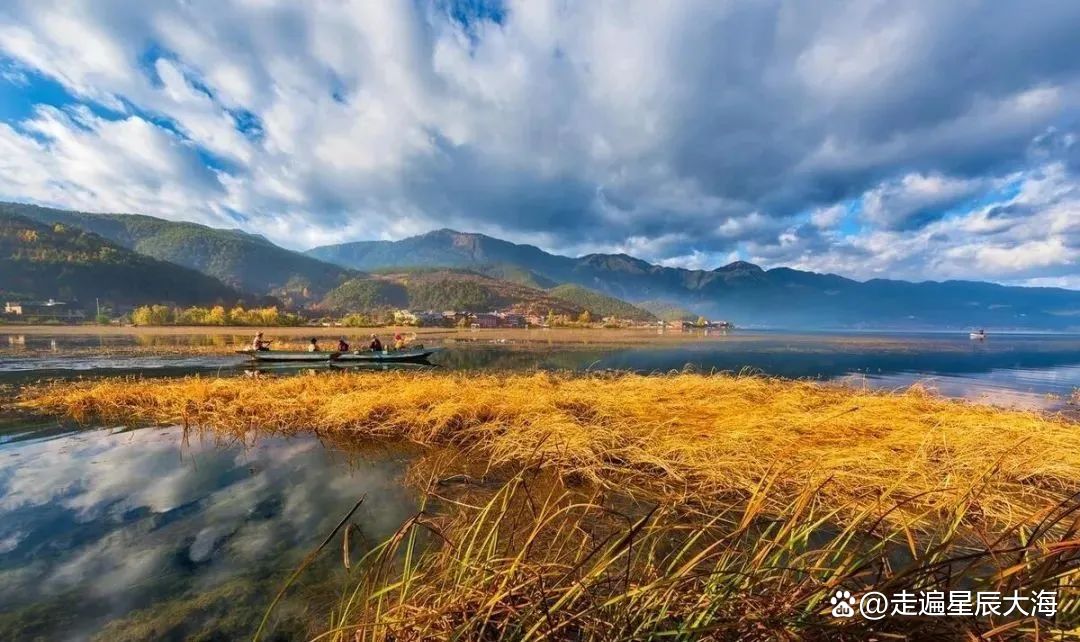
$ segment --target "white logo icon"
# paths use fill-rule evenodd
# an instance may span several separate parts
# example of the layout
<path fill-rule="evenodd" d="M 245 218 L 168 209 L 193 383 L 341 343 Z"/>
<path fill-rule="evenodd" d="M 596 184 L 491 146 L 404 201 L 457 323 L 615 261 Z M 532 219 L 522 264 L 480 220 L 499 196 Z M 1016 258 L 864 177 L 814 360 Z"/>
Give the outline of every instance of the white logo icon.
<path fill-rule="evenodd" d="M 851 595 L 849 591 L 838 589 L 833 597 L 830 598 L 830 602 L 833 606 L 831 613 L 832 617 L 845 618 L 853 617 L 855 613 L 853 606 L 856 601 Z"/>

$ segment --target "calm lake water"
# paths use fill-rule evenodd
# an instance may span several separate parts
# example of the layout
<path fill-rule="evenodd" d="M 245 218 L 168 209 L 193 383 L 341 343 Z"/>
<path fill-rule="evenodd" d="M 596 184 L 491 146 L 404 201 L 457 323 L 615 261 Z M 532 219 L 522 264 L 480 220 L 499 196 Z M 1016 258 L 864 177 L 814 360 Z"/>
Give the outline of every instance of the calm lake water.
<path fill-rule="evenodd" d="M 657 372 L 691 368 L 703 371 L 754 371 L 783 377 L 848 380 L 874 387 L 895 388 L 919 382 L 935 387 L 943 394 L 1009 405 L 1045 407 L 1047 394 L 1067 398 L 1080 384 L 1080 334 L 1000 334 L 983 341 L 971 341 L 965 333 L 796 333 L 736 331 L 725 336 L 694 335 L 687 341 L 632 345 L 546 343 L 538 330 L 538 340 L 516 344 L 487 340 L 469 335 L 444 344 L 445 349 L 432 360 L 437 367 L 462 370 L 611 369 Z M 231 352 L 238 337 L 195 335 L 124 336 L 62 336 L 3 334 L 0 330 L 0 383 L 16 384 L 45 377 L 60 378 L 126 374 L 173 376 L 195 372 L 240 375 L 246 367 L 242 357 Z M 157 348 L 165 352 L 189 347 L 204 354 L 147 356 L 138 352 Z"/>
<path fill-rule="evenodd" d="M 184 437 L 179 427 L 128 431 L 99 430 L 21 435 L 0 445 L 0 640 L 249 640 L 270 600 L 308 551 L 313 550 L 362 495 L 368 498 L 351 520 L 359 528 L 351 533 L 354 559 L 393 533 L 417 508 L 416 500 L 400 481 L 407 458 L 391 451 L 350 454 L 330 450 L 314 438 L 260 439 L 248 445 Z M 274 616 L 271 640 L 303 639 L 327 618 L 348 581 L 339 544 L 303 575 Z"/>
<path fill-rule="evenodd" d="M 418 508 L 418 497 L 401 482 L 411 455 L 395 450 L 342 451 L 310 437 L 253 439 L 248 443 L 226 443 L 184 434 L 180 428 L 74 430 L 73 426 L 8 414 L 0 417 L 0 640 L 248 640 L 269 602 L 299 561 L 324 538 L 361 495 L 368 498 L 354 517 L 353 558 L 388 536 Z M 738 332 L 660 346 L 504 344 L 481 340 L 450 344 L 434 360 L 438 367 L 463 370 L 612 369 L 658 372 L 687 368 L 728 371 L 752 370 L 774 375 L 846 381 L 873 387 L 899 388 L 920 380 L 947 395 L 1006 405 L 1053 409 L 1067 406 L 1080 382 L 1080 335 L 999 335 L 977 343 L 960 334 L 799 334 Z M 0 413 L 19 385 L 40 379 L 130 374 L 173 376 L 195 372 L 241 375 L 245 366 L 222 337 L 178 336 L 153 338 L 0 334 Z M 338 545 L 305 574 L 273 616 L 274 640 L 304 639 L 313 627 L 321 627 L 349 582 Z M 132 348 L 194 346 L 208 354 L 175 356 L 141 356 Z"/>

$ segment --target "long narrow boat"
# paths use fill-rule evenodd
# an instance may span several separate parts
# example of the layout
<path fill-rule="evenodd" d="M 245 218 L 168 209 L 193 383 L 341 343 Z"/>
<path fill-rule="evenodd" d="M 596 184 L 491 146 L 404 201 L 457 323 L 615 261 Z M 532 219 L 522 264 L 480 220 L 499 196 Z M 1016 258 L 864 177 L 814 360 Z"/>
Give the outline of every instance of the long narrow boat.
<path fill-rule="evenodd" d="M 334 363 L 353 362 L 372 362 L 381 363 L 404 362 L 425 362 L 438 348 L 419 348 L 376 352 L 366 351 L 356 351 L 348 353 L 343 353 L 333 359 Z"/>
<path fill-rule="evenodd" d="M 290 362 L 295 363 L 299 362 L 320 363 L 325 363 L 336 359 L 342 355 L 338 352 L 319 352 L 297 351 L 258 351 L 250 350 L 237 350 L 236 353 L 245 355 L 258 362 Z"/>

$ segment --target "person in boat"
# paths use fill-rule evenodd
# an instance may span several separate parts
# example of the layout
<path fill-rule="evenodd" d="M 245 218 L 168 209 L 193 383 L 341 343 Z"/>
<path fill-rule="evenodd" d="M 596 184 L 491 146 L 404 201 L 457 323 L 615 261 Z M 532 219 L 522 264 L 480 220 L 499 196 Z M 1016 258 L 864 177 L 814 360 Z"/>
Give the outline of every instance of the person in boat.
<path fill-rule="evenodd" d="M 263 334 L 261 331 L 257 332 L 252 342 L 251 349 L 255 351 L 269 351 L 270 347 L 271 341 L 263 340 Z"/>
<path fill-rule="evenodd" d="M 369 345 L 369 349 L 373 352 L 379 352 L 383 351 L 383 346 L 381 342 L 376 334 L 371 334 L 371 341 Z"/>
<path fill-rule="evenodd" d="M 407 344 L 405 339 L 402 334 L 398 333 L 394 337 L 394 342 L 393 346 L 395 350 L 401 350 L 405 349 Z"/>
<path fill-rule="evenodd" d="M 311 338 L 308 348 L 308 352 L 319 352 L 320 350 L 318 343 L 316 338 Z"/>
<path fill-rule="evenodd" d="M 343 353 L 350 351 L 350 346 L 343 336 L 342 338 L 339 339 L 337 346 L 337 351 Z"/>

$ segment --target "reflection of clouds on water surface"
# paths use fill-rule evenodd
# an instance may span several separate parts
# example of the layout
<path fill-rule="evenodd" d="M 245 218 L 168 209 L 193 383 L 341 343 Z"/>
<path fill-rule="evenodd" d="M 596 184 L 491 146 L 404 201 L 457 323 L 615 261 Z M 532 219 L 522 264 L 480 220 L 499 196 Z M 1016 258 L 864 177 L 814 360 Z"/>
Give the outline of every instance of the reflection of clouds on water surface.
<path fill-rule="evenodd" d="M 1032 410 L 1057 410 L 1067 403 L 1072 390 L 1080 384 L 1080 365 L 1037 370 L 1017 369 L 994 370 L 976 376 L 952 375 L 942 375 L 928 376 L 922 373 L 910 372 L 887 374 L 860 374 L 843 377 L 839 381 L 855 385 L 867 385 L 877 388 L 890 389 L 903 388 L 918 383 L 944 396 L 1009 408 Z"/>
<path fill-rule="evenodd" d="M 222 445 L 195 437 L 184 447 L 180 428 L 112 432 L 97 430 L 54 439 L 5 444 L 0 452 L 17 451 L 18 457 L 0 457 L 0 604 L 0 613 L 74 592 L 80 597 L 105 603 L 105 611 L 92 614 L 98 624 L 189 590 L 203 590 L 239 576 L 264 576 L 284 572 L 320 540 L 363 493 L 370 498 L 353 519 L 370 541 L 378 541 L 393 532 L 415 509 L 414 499 L 400 485 L 404 462 L 388 455 L 351 465 L 342 454 L 331 452 L 313 438 L 261 439 L 251 446 Z"/>

